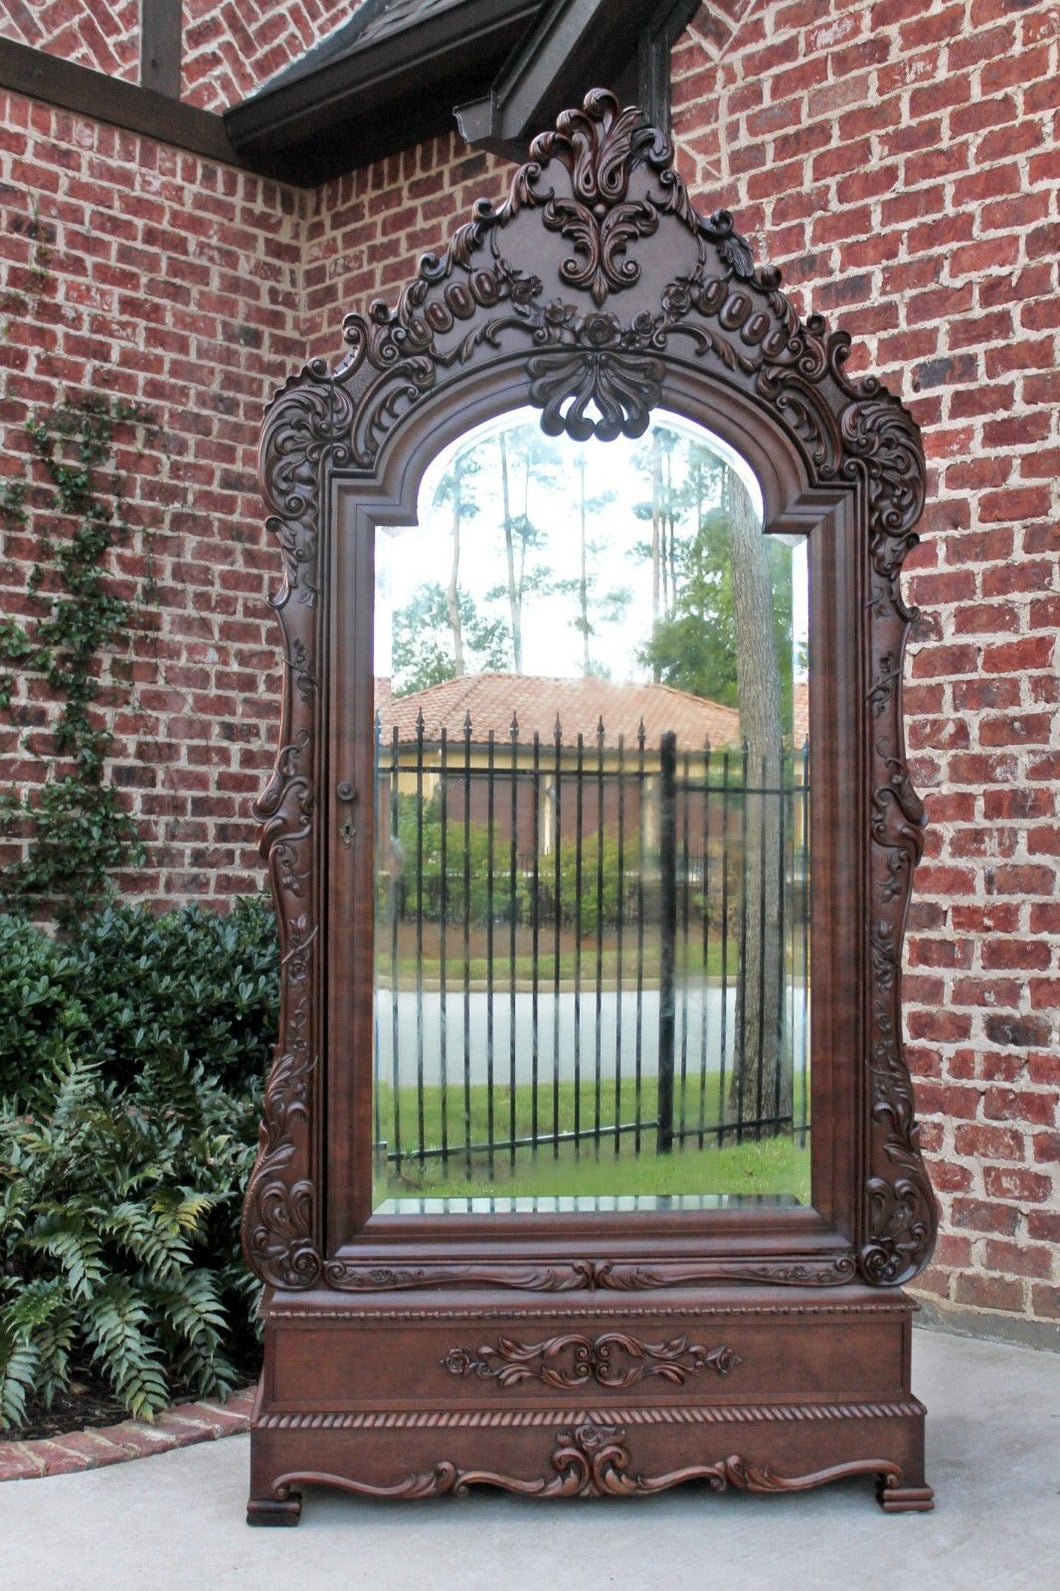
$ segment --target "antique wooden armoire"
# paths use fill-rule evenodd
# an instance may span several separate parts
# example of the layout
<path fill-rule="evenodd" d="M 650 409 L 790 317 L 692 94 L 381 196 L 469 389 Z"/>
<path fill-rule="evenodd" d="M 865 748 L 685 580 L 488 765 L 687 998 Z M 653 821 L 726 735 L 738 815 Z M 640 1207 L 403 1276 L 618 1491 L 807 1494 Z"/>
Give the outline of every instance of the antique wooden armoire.
<path fill-rule="evenodd" d="M 696 213 L 660 134 L 602 90 L 535 140 L 502 205 L 480 204 L 389 305 L 348 316 L 342 362 L 314 361 L 278 393 L 263 428 L 262 478 L 286 572 L 276 603 L 286 649 L 283 721 L 274 774 L 258 806 L 282 943 L 282 1022 L 243 1219 L 246 1257 L 264 1285 L 265 1364 L 252 1424 L 251 1522 L 297 1523 L 306 1484 L 410 1500 L 488 1484 L 533 1498 L 652 1494 L 683 1483 L 785 1493 L 864 1473 L 888 1512 L 930 1508 L 923 1467 L 924 1409 L 910 1391 L 911 1302 L 900 1290 L 929 1260 L 937 1224 L 901 1041 L 900 950 L 924 815 L 906 770 L 899 696 L 908 611 L 899 578 L 924 498 L 924 464 L 915 422 L 876 379 L 845 374 L 850 337 L 796 311 L 723 211 Z M 777 619 L 749 635 L 736 548 L 738 510 L 756 524 L 747 566 L 773 579 Z M 669 635 L 693 650 L 724 634 L 741 655 L 709 690 L 659 651 Z M 776 751 L 755 742 L 753 667 L 772 670 Z"/>

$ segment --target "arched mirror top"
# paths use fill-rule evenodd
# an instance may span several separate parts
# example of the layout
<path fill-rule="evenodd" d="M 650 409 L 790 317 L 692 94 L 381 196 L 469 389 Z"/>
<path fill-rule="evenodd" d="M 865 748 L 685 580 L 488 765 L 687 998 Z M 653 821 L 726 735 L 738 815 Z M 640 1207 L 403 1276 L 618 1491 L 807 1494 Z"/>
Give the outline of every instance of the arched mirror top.
<path fill-rule="evenodd" d="M 343 323 L 348 353 L 333 369 L 319 359 L 286 384 L 267 419 L 262 442 L 263 485 L 279 517 L 313 536 L 317 502 L 311 479 L 292 477 L 291 464 L 302 445 L 316 465 L 326 453 L 330 470 L 376 480 L 387 470 L 389 437 L 400 459 L 409 449 L 429 458 L 460 426 L 458 391 L 472 420 L 530 400 L 547 434 L 604 440 L 644 434 L 652 409 L 663 406 L 699 419 L 706 405 L 720 434 L 751 461 L 764 489 L 770 524 L 786 512 L 810 511 L 815 489 L 866 485 L 875 565 L 885 575 L 899 568 L 923 504 L 923 459 L 915 423 L 874 376 L 852 383 L 843 370 L 851 339 L 813 315 L 801 321 L 771 265 L 755 269 L 749 247 L 725 210 L 704 218 L 693 208 L 664 138 L 606 91 L 596 90 L 531 145 L 531 160 L 517 171 L 504 204 L 480 203 L 441 254 L 426 254 L 393 308 L 381 299 Z M 415 491 L 414 482 L 386 480 L 384 490 Z"/>

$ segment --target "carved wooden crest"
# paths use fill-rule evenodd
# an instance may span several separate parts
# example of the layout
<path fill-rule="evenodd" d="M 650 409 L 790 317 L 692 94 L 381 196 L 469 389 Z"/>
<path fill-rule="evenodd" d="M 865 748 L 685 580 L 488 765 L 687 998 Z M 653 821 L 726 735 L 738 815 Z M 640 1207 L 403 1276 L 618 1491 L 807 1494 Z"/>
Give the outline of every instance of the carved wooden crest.
<path fill-rule="evenodd" d="M 481 392 L 493 378 L 540 410 L 544 430 L 578 439 L 640 436 L 672 386 L 730 394 L 797 454 L 809 497 L 853 495 L 861 506 L 871 649 L 862 731 L 873 778 L 864 820 L 872 919 L 865 947 L 871 1034 L 864 1064 L 863 1196 L 855 1241 L 848 1255 L 621 1267 L 589 1259 L 564 1266 L 457 1265 L 461 1285 L 657 1287 L 717 1276 L 824 1285 L 903 1282 L 927 1264 L 935 1235 L 935 1205 L 918 1146 L 911 1085 L 900 1037 L 899 956 L 912 873 L 922 849 L 923 808 L 908 779 L 898 697 L 904 643 L 912 615 L 902 602 L 898 576 L 923 504 L 924 466 L 918 431 L 907 410 L 872 377 L 852 382 L 843 370 L 851 339 L 816 316 L 800 321 L 772 267 L 756 268 L 727 211 L 703 217 L 693 208 L 662 137 L 605 91 L 595 91 L 535 141 L 500 207 L 481 202 L 441 254 L 425 256 L 393 308 L 380 301 L 345 321 L 346 356 L 332 369 L 318 359 L 286 384 L 268 412 L 262 443 L 262 480 L 286 569 L 276 602 L 284 632 L 287 666 L 281 747 L 272 779 L 257 808 L 283 938 L 282 1031 L 266 1094 L 260 1149 L 244 1208 L 247 1259 L 266 1282 L 281 1288 L 413 1288 L 444 1280 L 428 1266 L 355 1265 L 323 1255 L 313 1145 L 319 1091 L 317 1018 L 322 890 L 314 829 L 320 804 L 320 602 L 330 483 L 335 478 L 377 489 L 388 452 L 417 417 L 451 392 Z"/>

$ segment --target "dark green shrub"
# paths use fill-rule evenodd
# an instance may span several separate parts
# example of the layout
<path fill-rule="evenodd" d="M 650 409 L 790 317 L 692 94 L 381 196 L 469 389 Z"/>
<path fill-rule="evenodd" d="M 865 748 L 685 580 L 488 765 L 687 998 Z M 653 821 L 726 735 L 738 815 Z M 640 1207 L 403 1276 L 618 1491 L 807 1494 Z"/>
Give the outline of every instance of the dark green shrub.
<path fill-rule="evenodd" d="M 73 1354 L 89 1361 L 135 1415 L 147 1414 L 165 1403 L 175 1380 L 206 1396 L 222 1393 L 236 1383 L 238 1362 L 251 1339 L 248 1311 L 256 1291 L 238 1253 L 238 1206 L 253 1152 L 257 1102 L 250 1094 L 228 1094 L 209 1079 L 203 1066 L 166 1058 L 149 1065 L 129 1089 L 103 1082 L 99 1067 L 75 1060 L 52 1074 L 54 1100 L 46 1110 L 0 1113 L 0 1426 L 19 1422 L 30 1391 L 46 1400 L 67 1383 Z"/>
<path fill-rule="evenodd" d="M 262 902 L 246 901 L 224 918 L 194 908 L 160 918 L 126 907 L 108 909 L 56 942 L 23 921 L 0 918 L 0 1087 L 9 1096 L 0 1106 L 0 1425 L 19 1422 L 30 1394 L 49 1400 L 69 1379 L 72 1363 L 89 1361 L 135 1414 L 148 1413 L 164 1404 L 176 1384 L 204 1396 L 230 1388 L 253 1345 L 257 1284 L 243 1266 L 238 1239 L 239 1207 L 254 1152 L 262 1086 L 277 1022 L 277 949 L 272 914 Z"/>
<path fill-rule="evenodd" d="M 47 1096 L 54 1065 L 67 1057 L 98 1065 L 103 1082 L 129 1083 L 154 1058 L 187 1056 L 207 1064 L 212 1078 L 232 1088 L 259 1082 L 268 1063 L 278 1021 L 277 948 L 273 912 L 262 899 L 240 900 L 226 917 L 193 906 L 161 917 L 129 906 L 112 906 L 74 926 L 62 940 L 54 940 L 18 917 L 0 917 L 0 1097 L 17 1094 L 25 1103 L 35 1101 L 41 1079 Z"/>
<path fill-rule="evenodd" d="M 560 919 L 567 926 L 579 926 L 583 938 L 595 936 L 599 928 L 614 928 L 636 888 L 636 851 L 627 839 L 624 849 L 622 873 L 619 868 L 619 846 L 617 835 L 593 831 L 583 835 L 580 859 L 574 842 L 562 844 L 560 855 Z M 540 857 L 539 875 L 548 898 L 547 913 L 555 917 L 555 856 L 550 854 Z"/>
<path fill-rule="evenodd" d="M 462 819 L 449 817 L 446 826 L 444 907 L 447 923 L 462 923 L 465 917 L 476 926 L 509 920 L 514 906 L 517 919 L 523 916 L 529 901 L 526 882 L 518 867 L 513 880 L 510 862 L 510 840 L 496 832 L 491 849 L 488 825 L 471 821 L 467 826 L 465 863 L 465 831 Z M 418 822 L 419 802 L 414 794 L 397 796 L 397 835 L 401 857 L 400 873 L 393 887 L 385 876 L 381 882 L 379 909 L 384 922 L 393 908 L 389 895 L 390 887 L 396 888 L 398 914 L 403 918 L 415 917 L 418 903 L 418 865 L 422 847 L 422 908 L 424 921 L 440 922 L 443 902 L 442 855 L 442 818 L 438 796 L 423 803 L 422 820 Z"/>

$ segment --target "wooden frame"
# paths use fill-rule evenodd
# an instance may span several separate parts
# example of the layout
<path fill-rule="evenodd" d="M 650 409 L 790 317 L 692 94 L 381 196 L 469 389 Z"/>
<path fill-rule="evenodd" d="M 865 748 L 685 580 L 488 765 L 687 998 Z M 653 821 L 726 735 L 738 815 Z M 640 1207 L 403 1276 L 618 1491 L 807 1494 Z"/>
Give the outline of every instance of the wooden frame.
<path fill-rule="evenodd" d="M 480 205 L 439 256 L 428 255 L 392 310 L 380 302 L 344 323 L 349 354 L 334 370 L 317 360 L 281 390 L 264 424 L 262 476 L 287 570 L 278 599 L 287 663 L 281 748 L 258 810 L 283 941 L 282 1025 L 243 1222 L 247 1258 L 265 1284 L 266 1365 L 254 1420 L 250 1519 L 294 1522 L 299 1482 L 321 1481 L 371 1495 L 420 1496 L 486 1483 L 533 1495 L 652 1492 L 688 1479 L 765 1490 L 801 1489 L 845 1473 L 874 1473 L 888 1510 L 931 1506 L 923 1475 L 923 1411 L 908 1388 L 910 1305 L 897 1288 L 927 1264 L 935 1237 L 935 1204 L 919 1151 L 911 1085 L 900 1039 L 900 944 L 924 815 L 906 770 L 900 713 L 901 656 L 910 618 L 898 583 L 922 504 L 925 467 L 911 416 L 873 377 L 852 383 L 842 370 L 850 338 L 797 316 L 771 268 L 757 269 L 726 211 L 704 219 L 691 207 L 662 136 L 601 90 L 534 142 L 503 206 Z M 813 1209 L 621 1216 L 447 1217 L 437 1222 L 371 1215 L 370 1110 L 373 870 L 371 601 L 374 527 L 414 522 L 417 485 L 429 460 L 469 426 L 530 401 L 554 435 L 639 436 L 657 406 L 703 422 L 743 453 L 763 484 L 767 528 L 810 534 L 814 802 Z M 504 1342 L 520 1343 L 532 1369 L 503 1376 Z M 739 1452 L 718 1425 L 741 1420 Z M 627 1376 L 592 1372 L 626 1358 Z"/>

